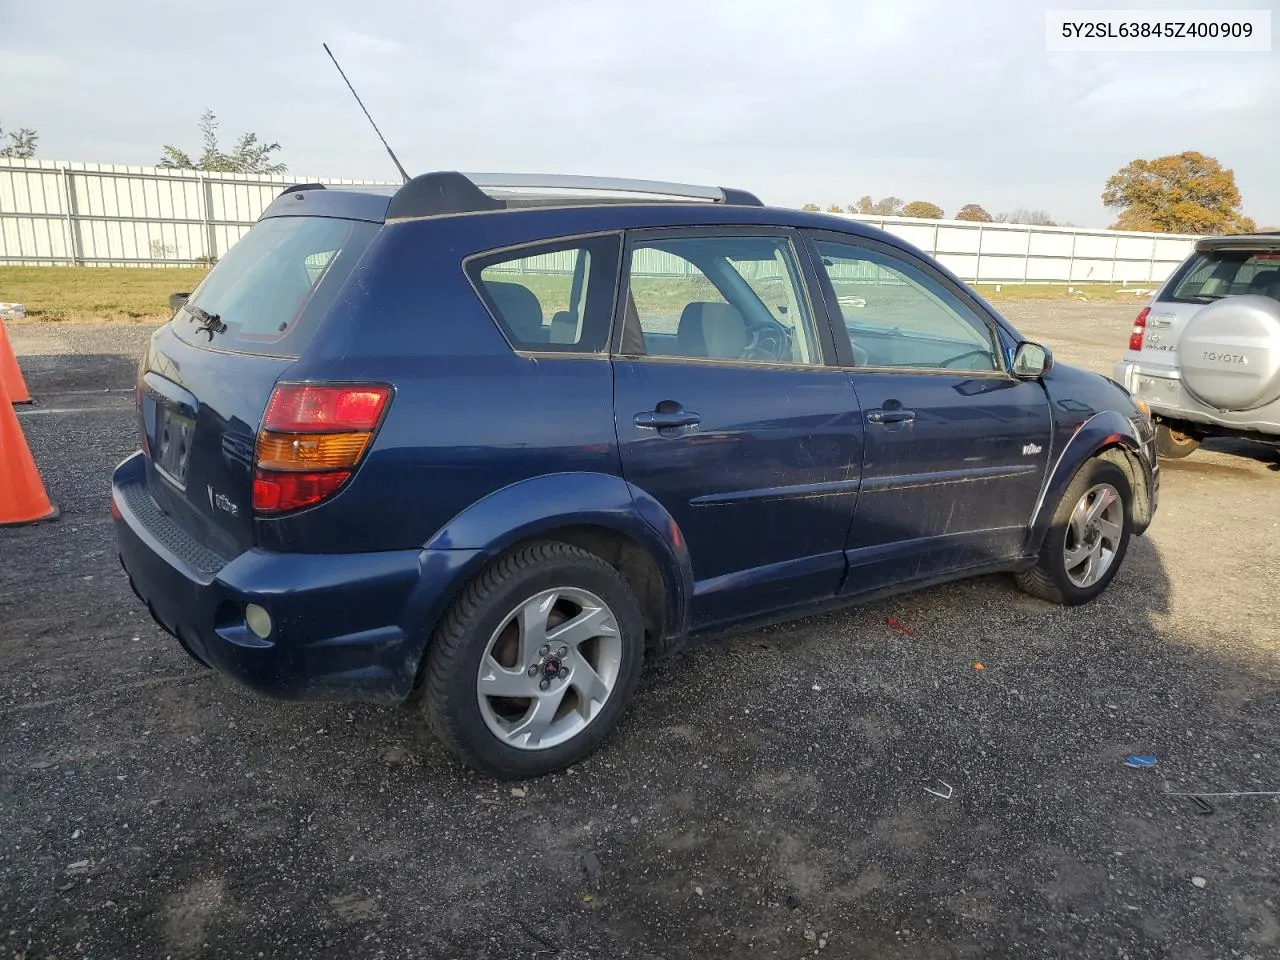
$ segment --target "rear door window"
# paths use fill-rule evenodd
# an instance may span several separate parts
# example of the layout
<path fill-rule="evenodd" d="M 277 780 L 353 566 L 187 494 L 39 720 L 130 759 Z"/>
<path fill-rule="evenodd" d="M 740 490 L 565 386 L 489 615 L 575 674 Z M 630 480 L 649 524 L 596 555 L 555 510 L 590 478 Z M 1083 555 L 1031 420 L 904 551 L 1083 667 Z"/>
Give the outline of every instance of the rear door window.
<path fill-rule="evenodd" d="M 806 366 L 822 366 L 823 358 L 792 244 L 788 236 L 736 233 L 720 236 L 700 229 L 685 236 L 674 230 L 659 237 L 637 241 L 631 248 L 623 333 L 618 352 L 622 355 Z"/>
<path fill-rule="evenodd" d="M 370 222 L 320 217 L 275 217 L 258 222 L 218 263 L 172 320 L 175 333 L 186 342 L 230 352 L 280 357 L 299 356 L 380 225 Z"/>
<path fill-rule="evenodd" d="M 1198 252 L 1182 267 L 1171 286 L 1171 293 L 1166 294 L 1160 299 L 1191 303 L 1205 303 L 1228 296 L 1256 294 L 1280 301 L 1280 250 L 1208 250 Z"/>

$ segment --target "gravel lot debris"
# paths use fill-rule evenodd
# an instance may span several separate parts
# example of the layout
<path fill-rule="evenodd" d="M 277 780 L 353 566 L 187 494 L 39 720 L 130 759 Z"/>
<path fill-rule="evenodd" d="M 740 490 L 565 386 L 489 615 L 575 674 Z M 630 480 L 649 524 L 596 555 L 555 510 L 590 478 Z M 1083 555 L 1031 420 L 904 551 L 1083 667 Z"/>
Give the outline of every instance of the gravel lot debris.
<path fill-rule="evenodd" d="M 775 958 L 823 955 L 888 960 L 995 957 L 1164 958 L 1187 960 L 1280 956 L 1280 799 L 1265 796 L 1215 805 L 1207 816 L 1170 791 L 1268 791 L 1279 785 L 1280 478 L 1274 453 L 1257 445 L 1219 443 L 1165 468 L 1161 511 L 1108 592 L 1088 607 L 1065 611 L 1020 595 L 1003 576 L 965 581 L 851 610 L 717 639 L 650 666 L 621 731 L 579 768 L 511 789 L 459 769 L 408 709 L 262 700 L 193 662 L 149 621 L 117 565 L 107 509 L 109 470 L 136 447 L 131 391 L 147 328 L 76 326 L 24 322 L 10 331 L 36 404 L 19 418 L 62 520 L 0 533 L 0 958 L 161 957 Z M 1106 372 L 1123 345 L 1136 304 L 1024 303 L 1007 310 L 1028 335 L 1048 341 L 1059 358 Z M 1125 756 L 1157 754 L 1157 768 L 1125 770 Z M 942 777 L 955 791 L 947 803 L 924 792 Z"/>

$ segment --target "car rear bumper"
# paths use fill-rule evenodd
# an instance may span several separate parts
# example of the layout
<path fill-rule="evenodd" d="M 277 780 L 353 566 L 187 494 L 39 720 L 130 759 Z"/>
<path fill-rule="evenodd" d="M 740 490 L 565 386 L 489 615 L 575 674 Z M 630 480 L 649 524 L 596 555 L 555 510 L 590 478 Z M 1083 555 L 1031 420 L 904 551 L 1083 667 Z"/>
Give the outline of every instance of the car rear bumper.
<path fill-rule="evenodd" d="M 1120 383 L 1135 397 L 1146 401 L 1154 415 L 1172 419 L 1189 421 L 1247 433 L 1280 434 L 1280 402 L 1260 409 L 1240 412 L 1219 410 L 1203 403 L 1187 391 L 1177 371 L 1164 367 L 1144 368 L 1140 362 L 1121 360 L 1115 366 L 1113 379 Z"/>
<path fill-rule="evenodd" d="M 196 658 L 259 692 L 284 698 L 401 701 L 411 694 L 428 635 L 454 584 L 475 554 L 471 551 L 397 551 L 357 554 L 280 554 L 252 548 L 220 565 L 204 549 L 157 509 L 147 493 L 141 453 L 119 465 L 112 481 L 112 509 L 120 557 L 135 592 L 147 605 L 154 619 Z M 266 609 L 273 627 L 264 640 L 247 627 L 244 607 L 252 602 Z"/>

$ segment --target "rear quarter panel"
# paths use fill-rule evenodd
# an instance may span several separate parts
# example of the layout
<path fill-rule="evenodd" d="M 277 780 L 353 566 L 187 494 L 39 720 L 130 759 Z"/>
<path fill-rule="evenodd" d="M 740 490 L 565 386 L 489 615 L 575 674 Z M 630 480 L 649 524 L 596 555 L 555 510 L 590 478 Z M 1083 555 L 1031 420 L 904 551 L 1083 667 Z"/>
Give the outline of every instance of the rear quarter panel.
<path fill-rule="evenodd" d="M 395 395 L 372 448 L 351 482 L 330 502 L 278 519 L 259 521 L 259 544 L 265 548 L 303 552 L 354 552 L 422 547 L 454 515 L 495 491 L 536 475 L 584 472 L 621 476 L 612 411 L 612 374 L 606 357 L 521 357 L 513 353 L 461 270 L 461 260 L 475 249 L 503 245 L 494 235 L 467 238 L 444 219 L 388 225 L 374 242 L 303 359 L 287 372 L 287 380 L 368 381 L 392 383 Z"/>

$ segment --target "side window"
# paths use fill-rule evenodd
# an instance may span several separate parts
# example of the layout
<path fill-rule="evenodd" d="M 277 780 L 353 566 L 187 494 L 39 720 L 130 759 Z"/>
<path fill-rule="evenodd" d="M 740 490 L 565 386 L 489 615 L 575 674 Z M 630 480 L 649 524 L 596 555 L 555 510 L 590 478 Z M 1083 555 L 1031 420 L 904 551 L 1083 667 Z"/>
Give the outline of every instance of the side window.
<path fill-rule="evenodd" d="M 991 371 L 1000 369 L 998 345 L 989 323 L 936 279 L 905 260 L 862 246 L 819 239 L 815 243 L 835 294 L 857 365 L 866 366 Z"/>
<path fill-rule="evenodd" d="M 624 327 L 620 353 L 633 356 L 676 357 L 734 362 L 809 365 L 822 364 L 821 354 L 791 243 L 784 236 L 713 236 L 699 235 L 645 240 L 633 245 L 628 266 L 629 295 L 624 307 Z"/>
<path fill-rule="evenodd" d="M 617 263 L 621 237 L 613 235 L 526 247 L 474 258 L 467 263 L 468 273 L 494 317 L 515 349 L 541 352 L 600 353 L 607 349 Z"/>

